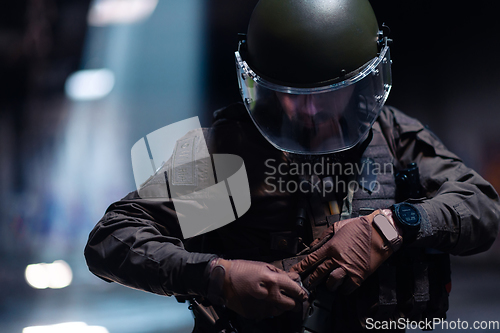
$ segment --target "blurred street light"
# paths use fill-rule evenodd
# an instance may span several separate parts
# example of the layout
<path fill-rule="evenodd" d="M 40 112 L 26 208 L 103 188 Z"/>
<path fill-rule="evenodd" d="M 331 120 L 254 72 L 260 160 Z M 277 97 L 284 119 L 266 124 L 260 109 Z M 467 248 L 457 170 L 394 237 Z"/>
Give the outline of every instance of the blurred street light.
<path fill-rule="evenodd" d="M 114 24 L 127 24 L 141 21 L 149 17 L 154 11 L 158 3 L 158 0 L 95 0 L 89 11 L 88 18 L 88 24 L 92 26 L 104 26 Z"/>
<path fill-rule="evenodd" d="M 65 85 L 65 91 L 67 96 L 73 100 L 78 101 L 94 100 L 103 98 L 109 94 L 113 88 L 115 83 L 115 77 L 113 72 L 108 69 L 94 69 L 90 70 L 82 70 L 74 73 L 70 76 L 68 78 Z"/>
<path fill-rule="evenodd" d="M 44 289 L 48 288 L 55 289 L 60 289 L 70 285 L 73 277 L 71 268 L 64 260 L 57 260 L 50 264 L 45 263 L 33 264 L 26 266 L 25 275 L 26 280 L 30 286 L 36 289 Z"/>
<path fill-rule="evenodd" d="M 69 322 L 67 323 L 63 323 L 51 325 L 39 326 L 35 326 L 27 327 L 23 329 L 22 333 L 110 333 L 105 327 L 99 326 L 89 326 L 83 322 Z"/>

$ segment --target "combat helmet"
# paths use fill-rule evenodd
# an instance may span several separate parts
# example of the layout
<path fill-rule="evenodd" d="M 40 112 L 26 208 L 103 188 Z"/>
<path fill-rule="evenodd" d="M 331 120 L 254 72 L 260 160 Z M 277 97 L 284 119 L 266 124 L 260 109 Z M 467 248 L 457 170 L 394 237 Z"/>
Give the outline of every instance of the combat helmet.
<path fill-rule="evenodd" d="M 330 154 L 346 150 L 356 145 L 365 137 L 378 115 L 387 98 L 392 85 L 391 78 L 391 63 L 387 38 L 380 30 L 373 10 L 367 0 L 260 0 L 252 13 L 246 36 L 242 38 L 235 56 L 240 91 L 245 105 L 252 119 L 265 138 L 279 150 L 296 154 Z"/>

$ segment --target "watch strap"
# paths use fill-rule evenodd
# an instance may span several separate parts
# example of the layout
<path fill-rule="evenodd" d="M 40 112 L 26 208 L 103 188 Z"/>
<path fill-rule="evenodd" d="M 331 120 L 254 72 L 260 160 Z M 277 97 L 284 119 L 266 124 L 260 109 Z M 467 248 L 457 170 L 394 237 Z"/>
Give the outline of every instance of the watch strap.
<path fill-rule="evenodd" d="M 391 222 L 387 216 L 382 213 L 375 215 L 373 220 L 373 224 L 381 236 L 386 240 L 393 251 L 396 252 L 401 247 L 403 240 L 401 236 L 395 226 Z"/>

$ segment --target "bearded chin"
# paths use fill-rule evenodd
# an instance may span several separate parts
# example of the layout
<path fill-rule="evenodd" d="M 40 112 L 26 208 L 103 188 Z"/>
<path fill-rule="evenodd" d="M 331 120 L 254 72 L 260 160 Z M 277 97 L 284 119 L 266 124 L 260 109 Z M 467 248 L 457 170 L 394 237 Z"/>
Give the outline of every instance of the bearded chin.
<path fill-rule="evenodd" d="M 296 115 L 292 118 L 287 120 L 286 126 L 287 130 L 291 136 L 295 138 L 300 145 L 306 149 L 310 149 L 314 150 L 313 143 L 318 141 L 318 137 L 321 136 L 321 131 L 320 127 L 324 125 L 328 120 L 327 115 L 321 112 L 311 117 L 311 116 L 300 114 Z"/>
<path fill-rule="evenodd" d="M 308 163 L 313 164 L 318 163 L 322 163 L 322 161 L 327 161 L 330 163 L 338 163 L 342 164 L 351 163 L 356 163 L 361 157 L 364 151 L 368 145 L 371 141 L 373 134 L 371 129 L 366 136 L 358 144 L 351 148 L 340 152 L 325 154 L 297 154 L 288 152 L 284 152 L 285 157 L 289 163 Z"/>
<path fill-rule="evenodd" d="M 313 155 L 293 154 L 295 153 L 284 152 L 286 158 L 289 163 L 297 163 L 301 164 L 304 163 L 308 163 L 312 164 L 319 163 L 326 160 L 330 163 L 346 163 L 350 161 L 352 153 L 350 150 L 329 154 Z"/>
<path fill-rule="evenodd" d="M 327 113 L 321 112 L 312 117 L 304 115 L 299 115 L 287 121 L 289 123 L 285 126 L 287 135 L 294 138 L 299 145 L 306 151 L 314 151 L 329 150 L 330 147 L 338 147 L 342 145 L 344 140 L 343 136 L 342 119 L 337 121 L 328 117 Z"/>

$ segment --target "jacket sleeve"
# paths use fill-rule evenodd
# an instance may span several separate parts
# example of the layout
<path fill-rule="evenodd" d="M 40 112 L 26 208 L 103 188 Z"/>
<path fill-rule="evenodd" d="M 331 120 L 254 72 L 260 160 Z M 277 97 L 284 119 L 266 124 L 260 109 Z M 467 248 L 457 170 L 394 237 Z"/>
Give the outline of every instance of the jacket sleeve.
<path fill-rule="evenodd" d="M 421 228 L 414 245 L 426 247 L 457 255 L 469 255 L 485 251 L 490 248 L 499 231 L 500 213 L 500 201 L 495 189 L 476 172 L 468 167 L 455 155 L 449 151 L 435 135 L 416 120 L 407 116 L 394 108 L 386 108 L 381 116 L 381 121 L 386 137 L 392 137 L 388 141 L 397 159 L 398 167 L 404 167 L 415 161 L 419 167 L 421 183 L 425 191 L 425 197 L 417 200 L 410 200 L 420 211 L 422 218 Z"/>
<path fill-rule="evenodd" d="M 107 210 L 103 218 L 99 221 L 90 234 L 85 250 L 85 257 L 90 271 L 99 277 L 109 282 L 113 281 L 129 287 L 162 295 L 183 294 L 205 294 L 207 287 L 207 278 L 204 278 L 206 265 L 216 255 L 189 252 L 184 249 L 181 232 L 172 203 L 168 201 L 145 199 L 140 198 L 137 192 L 132 192 L 121 200 L 112 204 Z"/>

